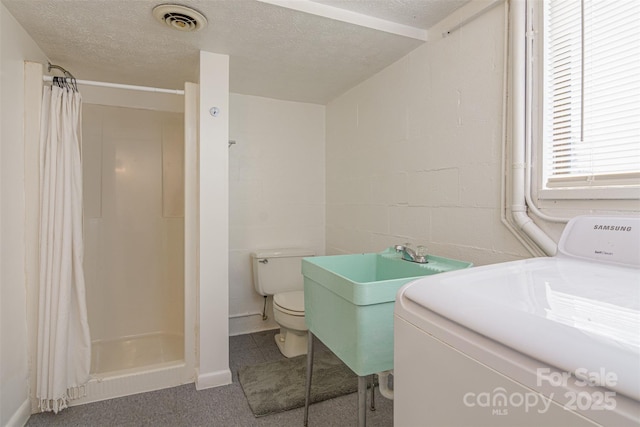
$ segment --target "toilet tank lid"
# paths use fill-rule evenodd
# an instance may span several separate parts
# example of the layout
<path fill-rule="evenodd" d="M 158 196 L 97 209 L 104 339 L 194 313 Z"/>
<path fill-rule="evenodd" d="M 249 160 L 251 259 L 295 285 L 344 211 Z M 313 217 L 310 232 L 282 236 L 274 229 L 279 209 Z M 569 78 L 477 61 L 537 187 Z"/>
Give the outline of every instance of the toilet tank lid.
<path fill-rule="evenodd" d="M 302 257 L 313 256 L 315 255 L 315 251 L 311 249 L 301 248 L 285 248 L 281 249 L 264 249 L 255 251 L 251 253 L 251 257 L 260 259 L 265 258 L 294 257 Z"/>

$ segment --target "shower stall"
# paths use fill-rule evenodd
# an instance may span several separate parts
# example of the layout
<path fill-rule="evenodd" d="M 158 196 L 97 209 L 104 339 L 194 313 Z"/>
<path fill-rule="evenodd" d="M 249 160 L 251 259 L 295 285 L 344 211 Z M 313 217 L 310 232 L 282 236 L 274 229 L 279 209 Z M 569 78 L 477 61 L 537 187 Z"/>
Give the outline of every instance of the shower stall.
<path fill-rule="evenodd" d="M 88 314 L 92 340 L 91 373 L 98 376 L 122 370 L 184 360 L 184 182 L 183 175 L 184 153 L 184 119 L 181 113 L 108 106 L 85 103 L 83 107 L 82 140 L 83 165 L 85 269 Z"/>
<path fill-rule="evenodd" d="M 193 182 L 196 143 L 194 139 L 196 120 L 193 107 L 197 85 L 189 84 L 184 96 L 99 87 L 79 86 L 83 97 L 82 130 L 84 264 L 87 310 L 92 344 L 91 379 L 86 388 L 86 396 L 69 403 L 75 405 L 175 386 L 193 381 L 195 373 L 195 292 L 193 242 L 194 236 L 191 232 L 193 197 L 184 198 Z M 42 88 L 42 67 L 28 64 L 26 79 L 36 87 Z M 26 111 L 39 112 L 35 91 L 30 103 Z M 31 325 L 37 316 L 30 308 Z M 192 162 L 185 169 L 185 159 Z"/>

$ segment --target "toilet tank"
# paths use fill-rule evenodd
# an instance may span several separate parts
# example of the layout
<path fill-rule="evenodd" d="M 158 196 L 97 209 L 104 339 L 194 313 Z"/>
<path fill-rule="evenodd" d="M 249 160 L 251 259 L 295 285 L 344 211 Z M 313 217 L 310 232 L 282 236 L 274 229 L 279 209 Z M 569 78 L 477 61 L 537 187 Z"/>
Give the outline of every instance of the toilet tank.
<path fill-rule="evenodd" d="M 305 257 L 314 256 L 315 252 L 311 249 L 290 248 L 286 249 L 275 249 L 261 250 L 251 253 L 253 273 L 253 278 L 254 286 L 257 292 L 262 295 L 272 295 L 278 293 L 299 290 L 303 290 L 303 277 L 301 271 L 301 260 Z"/>

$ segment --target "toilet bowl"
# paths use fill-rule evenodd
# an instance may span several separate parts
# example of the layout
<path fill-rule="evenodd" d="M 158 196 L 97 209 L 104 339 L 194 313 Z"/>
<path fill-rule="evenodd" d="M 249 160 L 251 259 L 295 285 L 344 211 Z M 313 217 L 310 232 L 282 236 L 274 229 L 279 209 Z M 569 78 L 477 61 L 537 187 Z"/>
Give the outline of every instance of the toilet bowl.
<path fill-rule="evenodd" d="M 305 323 L 304 302 L 304 295 L 303 291 L 293 291 L 275 294 L 273 300 L 273 305 L 274 319 L 280 326 L 280 333 L 275 335 L 275 340 L 279 349 L 284 356 L 290 358 L 307 353 L 307 328 Z"/>
<path fill-rule="evenodd" d="M 307 328 L 305 323 L 303 283 L 303 277 L 301 273 L 301 263 L 303 258 L 316 255 L 313 251 L 308 249 L 273 249 L 257 251 L 251 254 L 252 259 L 254 286 L 257 292 L 264 297 L 273 295 L 273 318 L 280 327 L 279 333 L 275 335 L 275 341 L 281 353 L 288 358 L 306 354 L 307 350 Z"/>

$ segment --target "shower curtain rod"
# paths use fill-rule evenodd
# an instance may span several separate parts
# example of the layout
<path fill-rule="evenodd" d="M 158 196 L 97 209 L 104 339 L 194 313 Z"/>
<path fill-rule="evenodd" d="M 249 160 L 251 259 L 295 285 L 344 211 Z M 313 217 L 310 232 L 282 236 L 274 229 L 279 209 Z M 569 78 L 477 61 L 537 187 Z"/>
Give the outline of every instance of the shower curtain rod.
<path fill-rule="evenodd" d="M 76 84 L 82 85 L 102 87 L 132 90 L 150 92 L 171 94 L 180 95 L 184 95 L 184 90 L 179 90 L 159 88 L 131 85 L 121 84 L 102 82 L 82 80 L 75 80 Z M 45 75 L 42 80 L 46 82 L 52 82 L 54 77 Z M 68 82 L 72 79 L 67 78 Z"/>

